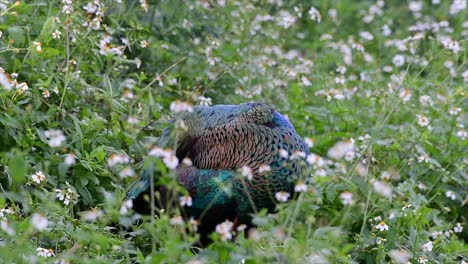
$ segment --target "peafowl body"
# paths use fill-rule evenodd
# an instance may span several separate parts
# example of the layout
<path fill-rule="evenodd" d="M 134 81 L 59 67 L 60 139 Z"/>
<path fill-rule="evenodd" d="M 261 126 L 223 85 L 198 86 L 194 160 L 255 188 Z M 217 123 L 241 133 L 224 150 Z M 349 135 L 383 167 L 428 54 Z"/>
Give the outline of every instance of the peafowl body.
<path fill-rule="evenodd" d="M 295 184 L 305 172 L 307 166 L 303 159 L 290 158 L 296 153 L 308 154 L 308 147 L 297 133 L 291 123 L 283 116 L 268 105 L 257 103 L 245 103 L 237 105 L 194 106 L 192 112 L 184 112 L 179 118 L 184 122 L 187 129 L 178 129 L 175 134 L 171 129 L 165 129 L 158 143 L 158 147 L 166 147 L 175 149 L 176 155 L 179 160 L 189 158 L 192 162 L 191 166 L 180 164 L 175 171 L 179 183 L 185 187 L 192 199 L 192 206 L 184 208 L 188 215 L 198 220 L 201 216 L 201 229 L 207 232 L 212 231 L 215 225 L 220 223 L 227 219 L 234 221 L 238 224 L 249 223 L 251 213 L 263 208 L 273 211 L 275 204 L 275 193 L 282 191 L 292 193 Z M 130 188 L 127 194 L 127 198 L 136 199 L 150 187 L 149 172 L 145 170 L 140 177 Z M 245 166 L 250 167 L 251 179 L 240 176 L 239 170 Z M 158 189 L 164 192 L 164 186 Z"/>

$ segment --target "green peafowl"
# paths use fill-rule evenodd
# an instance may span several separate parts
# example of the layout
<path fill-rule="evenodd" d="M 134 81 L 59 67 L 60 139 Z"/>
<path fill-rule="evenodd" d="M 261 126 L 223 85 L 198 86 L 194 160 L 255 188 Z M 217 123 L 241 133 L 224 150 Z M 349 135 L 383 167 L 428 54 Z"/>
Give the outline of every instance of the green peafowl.
<path fill-rule="evenodd" d="M 183 208 L 187 215 L 200 221 L 199 230 L 203 244 L 207 241 L 207 235 L 213 231 L 216 225 L 226 220 L 232 221 L 237 225 L 243 224 L 250 225 L 251 214 L 265 207 L 270 213 L 274 210 L 276 202 L 275 194 L 280 193 L 292 195 L 295 183 L 307 172 L 307 163 L 303 160 L 310 150 L 292 126 L 288 119 L 267 105 L 259 103 L 244 103 L 236 105 L 194 106 L 193 111 L 181 113 L 175 120 L 182 120 L 187 129 L 179 129 L 174 133 L 173 129 L 165 129 L 158 142 L 158 148 L 174 148 L 178 161 L 188 157 L 192 162 L 188 164 L 181 163 L 174 171 L 179 183 L 187 190 L 192 199 L 192 205 Z M 135 199 L 134 204 L 137 213 L 143 202 L 142 195 L 149 192 L 151 168 L 143 171 L 138 179 L 129 188 L 126 199 Z M 155 190 L 160 192 L 159 199 L 163 199 L 168 192 L 163 185 L 156 185 Z M 228 192 L 225 186 L 230 186 Z"/>

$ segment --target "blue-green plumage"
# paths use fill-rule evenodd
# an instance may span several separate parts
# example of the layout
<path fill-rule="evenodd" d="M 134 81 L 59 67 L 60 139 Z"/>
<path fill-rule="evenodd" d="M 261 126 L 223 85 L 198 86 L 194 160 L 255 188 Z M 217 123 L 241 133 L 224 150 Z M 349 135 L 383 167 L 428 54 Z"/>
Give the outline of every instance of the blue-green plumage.
<path fill-rule="evenodd" d="M 189 166 L 182 164 L 176 169 L 177 180 L 188 192 L 192 199 L 192 206 L 184 208 L 188 215 L 198 219 L 202 216 L 201 222 L 210 230 L 216 224 L 228 219 L 232 220 L 236 217 L 239 223 L 248 221 L 250 213 L 257 209 L 264 208 L 272 210 L 275 204 L 275 193 L 281 191 L 291 192 L 297 179 L 305 174 L 307 166 L 303 159 L 292 159 L 288 157 L 298 152 L 308 155 L 308 147 L 297 133 L 289 120 L 268 105 L 257 103 L 247 103 L 238 105 L 217 105 L 209 107 L 195 106 L 192 112 L 186 112 L 174 118 L 174 124 L 181 119 L 188 129 L 166 129 L 159 140 L 158 147 L 174 149 L 179 160 L 190 158 L 193 164 Z M 139 179 L 128 189 L 127 198 L 134 199 L 138 197 L 149 188 L 151 168 L 147 168 L 141 174 Z M 252 179 L 248 179 L 240 175 L 239 170 L 244 167 L 249 167 L 252 173 Z M 262 172 L 265 167 L 269 167 L 269 171 Z"/>

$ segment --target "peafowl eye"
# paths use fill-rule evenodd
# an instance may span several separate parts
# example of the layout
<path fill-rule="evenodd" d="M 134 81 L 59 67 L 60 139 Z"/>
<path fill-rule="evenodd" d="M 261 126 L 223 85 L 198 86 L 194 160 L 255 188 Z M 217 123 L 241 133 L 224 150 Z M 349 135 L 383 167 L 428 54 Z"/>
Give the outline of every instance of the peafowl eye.
<path fill-rule="evenodd" d="M 303 158 L 309 152 L 308 147 L 288 120 L 270 106 L 259 103 L 245 103 L 236 105 L 194 106 L 192 112 L 185 112 L 179 117 L 188 129 L 172 133 L 171 129 L 164 130 L 157 147 L 174 148 L 178 159 L 190 158 L 192 165 L 180 164 L 175 171 L 178 182 L 187 190 L 192 199 L 192 205 L 183 207 L 187 217 L 199 219 L 202 244 L 206 243 L 208 235 L 214 230 L 216 225 L 226 220 L 232 221 L 237 225 L 243 224 L 250 225 L 252 214 L 264 208 L 272 213 L 276 203 L 275 194 L 279 192 L 292 193 L 296 182 L 307 173 L 308 167 Z M 135 199 L 134 204 L 136 211 L 144 207 L 142 196 L 147 193 L 150 186 L 150 172 L 144 169 L 139 178 L 130 187 L 127 193 L 127 199 Z M 164 186 L 160 185 L 155 188 L 162 194 L 158 198 L 164 200 L 168 190 Z M 241 177 L 240 169 L 248 167 L 252 177 Z M 158 205 L 167 203 L 159 201 Z M 226 186 L 231 187 L 227 192 Z M 305 155 L 296 155 L 298 152 Z"/>

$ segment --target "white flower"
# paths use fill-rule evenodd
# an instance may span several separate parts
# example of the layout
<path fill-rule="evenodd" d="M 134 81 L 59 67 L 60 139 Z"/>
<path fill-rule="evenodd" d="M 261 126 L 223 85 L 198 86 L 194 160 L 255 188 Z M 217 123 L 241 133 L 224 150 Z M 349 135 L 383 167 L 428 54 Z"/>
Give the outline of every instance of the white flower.
<path fill-rule="evenodd" d="M 418 183 L 417 187 L 421 190 L 427 190 L 426 184 L 425 186 L 423 183 Z"/>
<path fill-rule="evenodd" d="M 422 126 L 420 127 L 425 127 L 429 126 L 429 119 L 422 114 L 417 114 L 418 121 L 418 125 Z"/>
<path fill-rule="evenodd" d="M 346 66 L 341 65 L 336 68 L 336 72 L 341 74 L 343 75 L 345 74 L 347 70 Z"/>
<path fill-rule="evenodd" d="M 438 238 L 443 236 L 443 232 L 441 231 L 435 231 L 431 233 L 431 235 L 434 240 Z"/>
<path fill-rule="evenodd" d="M 139 120 L 135 117 L 134 116 L 130 116 L 127 118 L 127 122 L 131 125 L 133 125 L 138 124 Z M 127 95 L 128 97 L 128 94 Z"/>
<path fill-rule="evenodd" d="M 107 163 L 109 167 L 113 167 L 117 165 L 118 164 L 124 164 L 129 163 L 130 159 L 125 153 L 118 154 L 112 153 L 111 153 L 108 158 Z"/>
<path fill-rule="evenodd" d="M 398 54 L 393 57 L 392 62 L 396 67 L 400 67 L 404 65 L 405 63 L 405 56 L 403 55 Z"/>
<path fill-rule="evenodd" d="M 376 240 L 376 244 L 378 244 L 378 245 L 386 241 L 386 239 L 385 238 L 377 237 Z"/>
<path fill-rule="evenodd" d="M 163 158 L 163 161 L 167 168 L 171 169 L 175 169 L 178 166 L 179 162 L 178 158 L 172 152 L 172 154 Z"/>
<path fill-rule="evenodd" d="M 0 228 L 6 233 L 11 236 L 14 236 L 16 233 L 14 229 L 9 226 L 7 221 L 5 220 L 0 220 Z"/>
<path fill-rule="evenodd" d="M 196 259 L 192 259 L 194 260 L 190 260 L 184 264 L 202 264 L 205 262 L 201 262 L 203 261 Z"/>
<path fill-rule="evenodd" d="M 246 177 L 248 180 L 252 180 L 253 178 L 253 173 L 250 167 L 249 167 L 245 165 L 241 168 L 241 172 L 242 176 Z"/>
<path fill-rule="evenodd" d="M 454 40 L 449 37 L 444 36 L 439 39 L 441 43 L 444 47 L 445 49 L 453 51 L 455 53 L 457 53 L 463 50 L 459 42 Z M 464 0 L 465 2 L 467 1 L 465 0 Z"/>
<path fill-rule="evenodd" d="M 282 202 L 286 202 L 289 198 L 290 197 L 290 193 L 282 191 L 278 191 L 280 192 L 276 192 L 275 197 L 278 201 Z"/>
<path fill-rule="evenodd" d="M 41 231 L 45 230 L 48 226 L 48 220 L 46 216 L 40 214 L 34 213 L 31 219 L 32 226 L 36 229 L 36 230 Z"/>
<path fill-rule="evenodd" d="M 319 24 L 321 21 L 321 15 L 319 11 L 314 7 L 311 7 L 308 12 L 309 15 L 311 20 L 314 21 L 318 22 Z"/>
<path fill-rule="evenodd" d="M 452 199 L 450 200 L 454 200 L 456 199 L 456 195 L 455 192 L 454 192 L 450 190 L 446 191 L 445 195 L 446 197 Z"/>
<path fill-rule="evenodd" d="M 340 198 L 342 199 L 342 203 L 345 205 L 352 205 L 353 203 L 353 194 L 351 192 L 345 191 L 340 194 Z"/>
<path fill-rule="evenodd" d="M 400 90 L 399 96 L 402 100 L 405 103 L 409 101 L 410 101 L 412 94 L 410 90 L 402 90 L 401 92 Z"/>
<path fill-rule="evenodd" d="M 305 138 L 304 141 L 308 146 L 310 148 L 312 148 L 314 145 L 314 140 L 311 138 Z"/>
<path fill-rule="evenodd" d="M 452 106 L 449 110 L 449 114 L 453 116 L 454 116 L 458 115 L 461 111 L 462 109 L 460 107 L 456 107 Z"/>
<path fill-rule="evenodd" d="M 418 263 L 424 264 L 428 262 L 428 259 L 426 257 L 422 256 L 418 258 Z"/>
<path fill-rule="evenodd" d="M 374 190 L 378 193 L 387 198 L 391 198 L 392 194 L 392 187 L 389 185 L 383 182 L 379 181 L 375 181 L 373 184 Z"/>
<path fill-rule="evenodd" d="M 128 214 L 129 210 L 129 209 L 133 208 L 133 200 L 131 199 L 127 199 L 129 200 L 124 201 L 120 209 L 120 214 L 123 215 L 124 215 Z"/>
<path fill-rule="evenodd" d="M 417 157 L 417 163 L 421 163 L 423 162 L 428 163 L 430 162 L 429 157 L 428 157 L 424 155 Z"/>
<path fill-rule="evenodd" d="M 383 180 L 387 180 L 388 181 L 391 177 L 391 176 L 390 172 L 386 171 L 384 171 L 380 174 L 382 175 L 380 176 Z"/>
<path fill-rule="evenodd" d="M 431 233 L 432 238 L 435 239 L 439 238 L 440 237 L 447 236 L 445 237 L 450 237 L 450 233 L 446 231 L 445 232 L 439 231 L 435 231 Z"/>
<path fill-rule="evenodd" d="M 356 153 L 352 151 L 351 151 L 347 153 L 346 152 L 345 159 L 346 160 L 351 162 L 352 161 L 353 161 L 356 155 Z"/>
<path fill-rule="evenodd" d="M 149 4 L 148 6 L 147 0 L 141 0 L 139 1 L 142 8 L 145 12 L 148 12 Z M 118 0 L 120 1 L 122 0 Z"/>
<path fill-rule="evenodd" d="M 193 164 L 191 159 L 187 157 L 185 157 L 182 161 L 182 163 L 186 165 L 187 166 L 192 166 Z"/>
<path fill-rule="evenodd" d="M 172 78 L 167 81 L 168 85 L 174 85 L 178 84 L 178 80 L 176 78 Z"/>
<path fill-rule="evenodd" d="M 233 223 L 228 220 L 225 220 L 223 223 L 216 225 L 216 232 L 221 236 L 221 240 L 225 241 L 228 240 L 232 239 L 232 229 L 234 225 Z"/>
<path fill-rule="evenodd" d="M 7 90 L 7 91 L 11 90 L 12 86 L 11 81 L 7 75 L 4 72 L 3 68 L 0 67 L 0 86 L 1 86 Z"/>
<path fill-rule="evenodd" d="M 86 211 L 82 212 L 81 216 L 81 220 L 85 221 L 89 221 L 91 222 L 96 221 L 96 220 L 104 215 L 103 211 L 96 208 L 94 208 L 89 211 Z"/>
<path fill-rule="evenodd" d="M 306 192 L 308 188 L 306 184 L 304 182 L 300 181 L 295 185 L 294 191 L 297 192 Z"/>
<path fill-rule="evenodd" d="M 303 77 L 302 75 L 301 80 L 302 85 L 307 86 L 311 86 L 312 84 L 309 80 L 309 79 L 304 76 Z"/>
<path fill-rule="evenodd" d="M 33 181 L 34 182 L 38 184 L 40 184 L 42 182 L 47 180 L 46 177 L 42 171 L 38 171 L 34 173 L 31 177 Z"/>
<path fill-rule="evenodd" d="M 332 147 L 328 150 L 328 157 L 332 158 L 333 159 L 338 160 L 342 158 L 349 152 L 350 152 L 354 150 L 354 140 L 352 139 L 349 140 L 341 141 L 338 142 Z"/>
<path fill-rule="evenodd" d="M 380 222 L 380 223 L 375 226 L 375 228 L 381 231 L 388 231 L 389 229 L 388 225 L 385 225 L 387 224 L 383 221 Z"/>
<path fill-rule="evenodd" d="M 162 149 L 156 146 L 154 146 L 148 155 L 153 156 L 155 156 L 161 158 L 166 166 L 170 169 L 174 169 L 179 165 L 179 161 L 175 154 L 173 150 L 169 149 Z"/>
<path fill-rule="evenodd" d="M 288 158 L 288 151 L 287 151 L 284 149 L 279 149 L 278 151 L 279 155 L 283 158 Z"/>
<path fill-rule="evenodd" d="M 431 252 L 433 248 L 433 243 L 434 242 L 430 241 L 428 242 L 422 246 L 422 250 L 425 252 Z"/>
<path fill-rule="evenodd" d="M 173 217 L 170 220 L 170 224 L 176 226 L 180 226 L 184 224 L 183 218 L 179 215 L 177 215 Z"/>
<path fill-rule="evenodd" d="M 236 229 L 239 233 L 240 232 L 246 229 L 248 227 L 246 226 L 248 225 L 243 224 L 239 225 Z"/>
<path fill-rule="evenodd" d="M 42 46 L 41 42 L 38 42 L 34 41 L 32 42 L 35 47 L 36 47 L 36 51 L 40 53 L 41 51 L 42 53 L 42 48 L 41 44 Z"/>
<path fill-rule="evenodd" d="M 328 11 L 328 15 L 334 20 L 336 20 L 337 16 L 337 10 L 335 9 L 329 9 Z"/>
<path fill-rule="evenodd" d="M 369 41 L 374 39 L 374 38 L 373 34 L 367 31 L 362 31 L 364 32 L 360 32 L 359 34 L 361 38 L 365 40 L 369 40 Z"/>
<path fill-rule="evenodd" d="M 389 36 L 392 32 L 392 31 L 388 24 L 386 24 L 381 28 L 382 30 L 382 34 L 385 36 Z"/>
<path fill-rule="evenodd" d="M 88 2 L 83 8 L 83 9 L 88 12 L 86 13 L 92 14 L 96 13 L 97 9 L 98 11 L 99 6 L 91 2 Z"/>
<path fill-rule="evenodd" d="M 410 11 L 414 13 L 418 13 L 422 11 L 423 6 L 423 2 L 419 1 L 411 1 L 410 3 L 409 1 L 409 5 L 408 7 Z"/>
<path fill-rule="evenodd" d="M 463 128 L 460 129 L 462 130 L 457 131 L 456 135 L 461 139 L 464 140 L 467 138 L 468 138 L 468 132 Z"/>
<path fill-rule="evenodd" d="M 165 157 L 167 154 L 167 150 L 165 150 L 156 146 L 154 146 L 150 151 L 148 154 L 150 156 L 161 157 Z"/>
<path fill-rule="evenodd" d="M 454 0 L 450 6 L 450 11 L 449 11 L 451 15 L 457 14 L 458 13 L 466 9 L 467 7 L 467 0 Z"/>
<path fill-rule="evenodd" d="M 406 204 L 402 207 L 402 211 L 404 211 L 408 209 L 414 207 L 410 204 Z"/>
<path fill-rule="evenodd" d="M 119 173 L 119 176 L 122 178 L 131 177 L 135 175 L 135 173 L 133 169 L 129 166 L 124 167 Z"/>
<path fill-rule="evenodd" d="M 53 129 L 52 129 L 44 132 L 45 137 L 48 139 L 48 142 L 47 142 L 50 147 L 57 147 L 62 145 L 66 140 L 66 138 L 61 130 Z"/>
<path fill-rule="evenodd" d="M 454 232 L 457 233 L 461 233 L 463 231 L 463 227 L 461 223 L 457 223 L 455 227 L 453 229 Z"/>
<path fill-rule="evenodd" d="M 465 70 L 462 74 L 462 76 L 464 80 L 464 82 L 468 82 L 468 70 Z"/>
<path fill-rule="evenodd" d="M 61 201 L 63 201 L 65 198 L 65 192 L 64 190 L 56 189 L 55 190 L 56 194 L 56 198 L 57 198 Z"/>
<path fill-rule="evenodd" d="M 305 159 L 306 157 L 306 153 L 302 151 L 294 151 L 290 157 L 291 161 L 292 160 L 296 159 L 301 158 Z"/>
<path fill-rule="evenodd" d="M 427 95 L 424 95 L 419 98 L 419 102 L 424 106 L 428 106 L 433 105 L 433 102 L 431 97 Z"/>
<path fill-rule="evenodd" d="M 99 48 L 100 48 L 99 52 L 102 56 L 103 55 L 111 54 L 119 56 L 123 54 L 124 46 L 115 46 L 111 44 L 112 38 L 112 37 L 106 34 L 105 33 L 101 39 L 100 38 L 99 44 Z M 98 29 L 100 25 L 100 21 L 95 21 L 96 26 L 94 27 Z"/>
<path fill-rule="evenodd" d="M 384 72 L 388 73 L 392 72 L 392 67 L 388 65 L 387 65 L 383 67 L 382 70 Z"/>
<path fill-rule="evenodd" d="M 190 225 L 195 232 L 197 232 L 198 228 L 199 222 L 192 217 L 190 217 L 189 222 Z"/>
<path fill-rule="evenodd" d="M 185 29 L 190 29 L 192 26 L 192 24 L 189 20 L 185 19 L 184 18 L 182 25 Z"/>
<path fill-rule="evenodd" d="M 7 208 L 4 208 L 0 209 L 0 221 L 1 219 L 6 220 L 6 216 L 5 215 L 6 213 L 11 214 L 13 214 L 13 211 L 11 209 Z"/>
<path fill-rule="evenodd" d="M 346 80 L 344 76 L 337 76 L 339 77 L 335 77 L 335 83 L 340 84 L 345 84 Z"/>
<path fill-rule="evenodd" d="M 68 188 L 65 190 L 55 189 L 56 194 L 56 198 L 61 201 L 63 201 L 64 205 L 69 205 L 71 201 L 74 201 L 77 197 L 77 195 L 72 189 Z"/>
<path fill-rule="evenodd" d="M 408 264 L 408 262 L 412 255 L 411 254 L 411 253 L 405 250 L 401 249 L 396 250 L 395 248 L 395 250 L 391 250 L 389 253 L 389 255 L 396 263 L 401 264 Z"/>
<path fill-rule="evenodd" d="M 452 230 L 446 230 L 448 231 L 444 231 L 443 233 L 445 237 L 450 238 L 450 237 L 453 232 Z"/>
<path fill-rule="evenodd" d="M 185 111 L 189 112 L 193 112 L 193 108 L 192 107 L 189 103 L 185 102 L 182 102 L 178 100 L 174 101 L 170 104 L 170 110 L 176 113 L 185 112 Z"/>
<path fill-rule="evenodd" d="M 199 105 L 206 106 L 210 106 L 212 104 L 212 100 L 213 99 L 202 96 L 199 96 L 201 97 L 198 97 L 199 103 Z"/>
<path fill-rule="evenodd" d="M 52 34 L 53 39 L 60 39 L 61 35 L 61 32 L 59 30 L 55 30 Z"/>
<path fill-rule="evenodd" d="M 16 87 L 19 91 L 21 94 L 28 91 L 29 89 L 29 87 L 27 83 L 25 82 L 24 82 L 17 84 Z"/>
<path fill-rule="evenodd" d="M 55 256 L 54 251 L 53 249 L 47 249 L 40 247 L 39 246 L 36 250 L 37 255 L 41 257 L 47 258 Z"/>
<path fill-rule="evenodd" d="M 287 29 L 296 22 L 296 17 L 292 15 L 287 11 L 283 10 L 282 9 L 279 13 L 279 16 L 277 20 L 277 24 L 285 29 Z"/>
<path fill-rule="evenodd" d="M 70 166 L 74 165 L 76 162 L 76 155 L 73 153 L 68 153 L 70 154 L 66 154 L 65 157 L 64 161 L 65 165 Z"/>
<path fill-rule="evenodd" d="M 149 46 L 149 42 L 145 40 L 142 40 L 140 43 L 140 47 L 145 48 L 147 48 Z"/>
<path fill-rule="evenodd" d="M 258 173 L 262 174 L 262 173 L 271 171 L 271 167 L 270 166 L 266 164 L 261 164 L 263 165 L 260 165 L 258 169 Z"/>
<path fill-rule="evenodd" d="M 179 197 L 180 205 L 183 206 L 188 206 L 188 207 L 192 206 L 192 197 L 188 195 L 183 196 Z"/>
<path fill-rule="evenodd" d="M 310 163 L 308 164 L 312 165 L 318 162 L 318 161 L 320 157 L 317 155 L 313 153 L 312 153 L 308 155 L 306 159 L 307 163 Z"/>
<path fill-rule="evenodd" d="M 327 176 L 327 173 L 325 169 L 321 168 L 320 168 L 315 171 L 315 175 L 319 177 L 323 177 Z"/>

